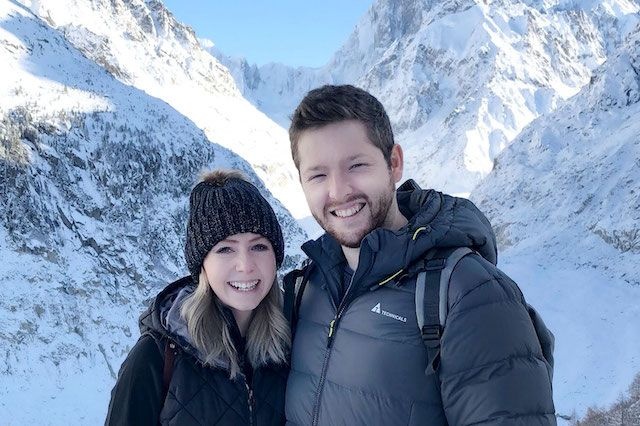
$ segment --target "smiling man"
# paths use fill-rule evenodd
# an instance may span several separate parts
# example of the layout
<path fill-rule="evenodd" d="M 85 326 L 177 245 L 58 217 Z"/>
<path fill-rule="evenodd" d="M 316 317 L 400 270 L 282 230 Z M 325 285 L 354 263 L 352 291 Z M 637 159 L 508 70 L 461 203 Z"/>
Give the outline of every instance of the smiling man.
<path fill-rule="evenodd" d="M 310 210 L 326 234 L 302 246 L 311 261 L 301 270 L 290 273 L 285 279 L 285 309 L 291 318 L 294 335 L 290 375 L 287 388 L 286 413 L 289 424 L 312 425 L 459 425 L 474 424 L 545 425 L 556 424 L 552 396 L 552 337 L 537 316 L 530 310 L 516 284 L 496 267 L 497 255 L 495 237 L 486 218 L 470 201 L 419 188 L 412 180 L 395 189 L 403 174 L 403 154 L 400 145 L 395 144 L 388 116 L 379 101 L 364 90 L 347 86 L 324 86 L 308 93 L 293 114 L 290 135 L 292 154 Z M 434 317 L 441 321 L 435 326 L 427 320 Z M 441 285 L 444 270 L 448 279 Z"/>

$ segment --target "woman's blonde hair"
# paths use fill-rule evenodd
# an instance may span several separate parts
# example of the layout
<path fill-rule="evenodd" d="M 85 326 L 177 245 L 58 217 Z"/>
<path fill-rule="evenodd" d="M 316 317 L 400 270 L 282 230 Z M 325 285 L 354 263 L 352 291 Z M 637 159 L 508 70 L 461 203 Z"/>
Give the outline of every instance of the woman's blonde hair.
<path fill-rule="evenodd" d="M 198 285 L 195 290 L 184 302 L 180 311 L 182 317 L 187 323 L 188 331 L 195 346 L 204 358 L 205 365 L 214 365 L 216 361 L 223 360 L 229 362 L 229 372 L 232 380 L 240 373 L 239 356 L 231 338 L 231 333 L 222 315 L 222 303 L 213 291 L 202 267 L 199 277 Z M 246 334 L 246 347 L 248 360 L 253 368 L 270 363 L 283 364 L 287 362 L 287 356 L 291 342 L 290 328 L 282 312 L 282 305 L 280 291 L 278 285 L 274 282 L 269 292 L 255 309 Z"/>

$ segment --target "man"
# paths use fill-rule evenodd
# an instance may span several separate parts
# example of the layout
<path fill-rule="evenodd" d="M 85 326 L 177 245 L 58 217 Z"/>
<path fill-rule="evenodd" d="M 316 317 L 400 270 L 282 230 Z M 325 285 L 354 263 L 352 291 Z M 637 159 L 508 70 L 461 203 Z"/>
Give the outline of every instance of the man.
<path fill-rule="evenodd" d="M 411 181 L 394 190 L 403 173 L 403 154 L 400 145 L 395 144 L 388 116 L 380 102 L 367 92 L 351 86 L 325 86 L 308 93 L 293 114 L 290 132 L 292 154 L 310 210 L 326 233 L 318 239 L 302 245 L 311 262 L 303 271 L 306 286 L 298 298 L 290 375 L 287 390 L 286 413 L 289 424 L 312 425 L 545 425 L 556 424 L 552 399 L 551 368 L 544 355 L 521 292 L 511 280 L 495 267 L 497 256 L 495 238 L 488 221 L 470 201 L 419 188 Z M 448 286 L 446 326 L 442 328 L 438 358 L 431 360 L 416 318 L 416 271 L 434 249 L 449 249 L 467 246 L 475 251 L 461 259 L 454 268 Z M 290 286 L 296 270 L 284 282 Z"/>

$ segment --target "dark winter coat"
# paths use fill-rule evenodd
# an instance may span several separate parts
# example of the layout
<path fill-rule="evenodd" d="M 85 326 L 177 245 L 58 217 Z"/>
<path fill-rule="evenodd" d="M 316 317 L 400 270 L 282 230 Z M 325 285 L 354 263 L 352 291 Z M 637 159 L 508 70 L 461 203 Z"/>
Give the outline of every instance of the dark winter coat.
<path fill-rule="evenodd" d="M 245 374 L 233 381 L 229 378 L 228 364 L 221 360 L 215 368 L 203 364 L 186 331 L 186 324 L 179 316 L 179 308 L 186 295 L 193 290 L 191 277 L 186 277 L 171 284 L 159 294 L 147 312 L 142 315 L 140 321 L 141 337 L 123 363 L 113 390 L 105 425 L 153 425 L 159 423 L 165 425 L 280 425 L 284 423 L 284 398 L 287 370 L 284 366 L 265 366 L 252 371 L 248 363 L 242 363 Z M 174 360 L 172 376 L 166 399 L 162 401 L 164 357 L 164 348 L 167 341 L 175 343 L 177 350 Z M 225 310 L 224 317 L 232 332 L 236 348 L 245 348 L 230 310 Z"/>
<path fill-rule="evenodd" d="M 375 229 L 362 240 L 358 267 L 342 300 L 335 300 L 343 275 L 345 260 L 338 242 L 328 235 L 304 244 L 303 249 L 312 261 L 309 280 L 302 297 L 292 352 L 291 370 L 287 386 L 286 413 L 288 424 L 307 425 L 530 425 L 552 425 L 556 423 L 552 398 L 551 367 L 544 358 L 522 294 L 517 286 L 495 266 L 497 259 L 495 238 L 488 221 L 471 202 L 432 191 L 398 191 L 400 210 L 410 223 L 398 231 Z M 468 246 L 478 252 L 462 259 L 452 274 L 448 296 L 449 313 L 441 340 L 441 360 L 438 374 L 425 374 L 427 355 L 417 324 L 415 308 L 415 277 L 403 277 L 403 271 L 434 247 L 458 247 Z M 385 286 L 377 285 L 395 275 Z"/>

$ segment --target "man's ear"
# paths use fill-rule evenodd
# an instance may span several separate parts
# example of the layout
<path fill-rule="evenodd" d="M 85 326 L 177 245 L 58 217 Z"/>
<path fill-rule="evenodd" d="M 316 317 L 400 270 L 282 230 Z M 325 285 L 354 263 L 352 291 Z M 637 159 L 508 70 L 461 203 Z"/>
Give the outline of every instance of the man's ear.
<path fill-rule="evenodd" d="M 402 178 L 403 172 L 403 152 L 401 146 L 395 143 L 391 150 L 390 163 L 391 173 L 395 183 L 399 182 Z"/>

